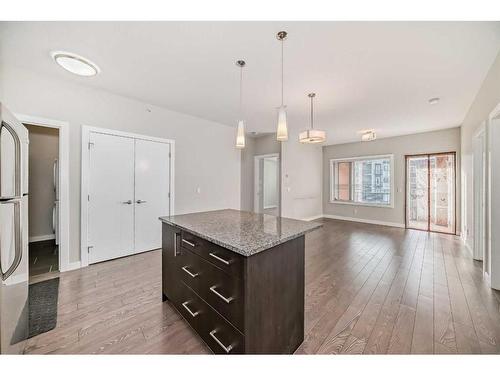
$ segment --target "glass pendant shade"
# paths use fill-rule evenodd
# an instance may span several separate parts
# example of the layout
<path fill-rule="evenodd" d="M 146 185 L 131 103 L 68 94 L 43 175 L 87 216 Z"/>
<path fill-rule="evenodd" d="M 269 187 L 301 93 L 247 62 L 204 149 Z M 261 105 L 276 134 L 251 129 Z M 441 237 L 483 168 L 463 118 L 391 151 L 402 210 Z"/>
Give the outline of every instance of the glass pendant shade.
<path fill-rule="evenodd" d="M 286 106 L 282 106 L 278 108 L 278 117 L 277 136 L 277 140 L 280 141 L 287 141 L 288 139 L 287 119 L 286 110 Z"/>
<path fill-rule="evenodd" d="M 245 138 L 244 121 L 242 120 L 241 119 L 238 123 L 237 131 L 236 144 L 236 148 L 244 148 L 245 146 Z"/>
<path fill-rule="evenodd" d="M 299 142 L 302 143 L 320 143 L 325 142 L 326 138 L 326 132 L 322 130 L 313 129 L 309 129 L 304 131 L 299 134 Z"/>

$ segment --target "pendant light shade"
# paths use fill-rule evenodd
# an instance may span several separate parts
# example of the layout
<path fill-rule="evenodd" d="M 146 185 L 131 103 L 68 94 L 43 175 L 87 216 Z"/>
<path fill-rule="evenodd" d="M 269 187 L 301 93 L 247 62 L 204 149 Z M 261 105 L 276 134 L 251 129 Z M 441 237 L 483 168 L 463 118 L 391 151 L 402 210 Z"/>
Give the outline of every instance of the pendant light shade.
<path fill-rule="evenodd" d="M 310 99 L 311 105 L 310 122 L 311 120 L 311 128 L 304 131 L 299 134 L 299 143 L 307 143 L 312 144 L 325 142 L 326 138 L 326 132 L 323 130 L 314 129 L 313 104 L 313 99 L 316 95 L 315 93 L 311 93 L 307 95 Z"/>
<path fill-rule="evenodd" d="M 287 141 L 288 139 L 287 119 L 286 108 L 285 106 L 282 106 L 278 108 L 278 117 L 277 136 L 277 140 L 280 141 Z"/>
<path fill-rule="evenodd" d="M 236 144 L 236 148 L 241 149 L 245 147 L 245 132 L 244 121 L 242 120 L 243 116 L 242 106 L 243 82 L 243 77 L 242 75 L 243 71 L 243 67 L 247 64 L 242 60 L 238 60 L 236 63 L 237 66 L 240 67 L 240 94 L 239 113 L 240 119 L 238 122 L 237 129 Z"/>
<path fill-rule="evenodd" d="M 286 39 L 287 35 L 287 31 L 281 31 L 277 33 L 277 38 L 281 43 L 281 105 L 278 109 L 277 141 L 287 141 L 288 139 L 287 117 L 286 112 L 286 107 L 284 104 L 284 88 L 283 90 L 284 84 L 283 53 L 284 40 Z"/>
<path fill-rule="evenodd" d="M 237 128 L 236 147 L 241 149 L 245 147 L 245 137 L 244 122 L 243 120 L 239 120 Z"/>

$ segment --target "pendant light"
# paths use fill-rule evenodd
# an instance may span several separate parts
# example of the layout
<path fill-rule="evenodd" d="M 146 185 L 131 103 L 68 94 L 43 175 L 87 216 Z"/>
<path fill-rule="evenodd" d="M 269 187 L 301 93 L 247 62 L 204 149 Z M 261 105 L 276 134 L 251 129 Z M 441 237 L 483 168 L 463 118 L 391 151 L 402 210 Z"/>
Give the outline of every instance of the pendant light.
<path fill-rule="evenodd" d="M 281 31 L 277 33 L 277 38 L 281 43 L 281 105 L 278 109 L 278 114 L 277 137 L 277 141 L 288 141 L 287 117 L 286 112 L 286 107 L 284 104 L 284 95 L 283 84 L 284 78 L 283 59 L 284 61 L 283 55 L 284 41 L 287 36 L 287 31 Z"/>
<path fill-rule="evenodd" d="M 310 122 L 311 128 L 304 131 L 299 134 L 299 143 L 323 143 L 326 139 L 326 131 L 314 129 L 313 114 L 313 100 L 316 95 L 315 93 L 309 93 L 308 96 L 310 99 Z"/>
<path fill-rule="evenodd" d="M 241 149 L 245 147 L 245 133 L 243 117 L 242 104 L 242 95 L 243 91 L 242 90 L 243 78 L 242 73 L 243 75 L 243 68 L 246 64 L 244 60 L 240 60 L 236 61 L 236 66 L 240 67 L 240 90 L 239 113 L 239 119 L 237 128 L 236 147 Z"/>

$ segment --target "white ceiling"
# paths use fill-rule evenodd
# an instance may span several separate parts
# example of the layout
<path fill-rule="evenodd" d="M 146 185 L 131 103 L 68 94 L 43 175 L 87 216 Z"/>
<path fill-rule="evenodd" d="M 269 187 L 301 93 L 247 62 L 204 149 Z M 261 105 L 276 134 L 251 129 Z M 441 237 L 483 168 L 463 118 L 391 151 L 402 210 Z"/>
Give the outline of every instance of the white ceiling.
<path fill-rule="evenodd" d="M 297 129 L 309 126 L 309 103 L 307 93 L 316 91 L 315 108 L 316 127 L 328 130 L 328 144 L 359 140 L 358 130 L 375 129 L 379 138 L 456 126 L 460 125 L 500 47 L 500 22 L 84 22 L 4 23 L 0 25 L 2 64 L 19 66 L 60 79 L 102 89 L 163 107 L 234 126 L 238 116 L 239 71 L 235 64 L 236 59 L 244 59 L 247 63 L 244 74 L 244 103 L 248 131 L 268 132 L 274 130 L 276 123 L 276 108 L 280 103 L 280 45 L 275 37 L 276 31 L 285 30 L 290 34 L 285 44 L 285 94 L 290 126 Z M 58 67 L 49 56 L 51 50 L 65 50 L 85 56 L 98 64 L 102 71 L 98 76 L 90 78 L 74 76 Z M 440 104 L 431 107 L 427 101 L 432 97 L 441 97 Z"/>

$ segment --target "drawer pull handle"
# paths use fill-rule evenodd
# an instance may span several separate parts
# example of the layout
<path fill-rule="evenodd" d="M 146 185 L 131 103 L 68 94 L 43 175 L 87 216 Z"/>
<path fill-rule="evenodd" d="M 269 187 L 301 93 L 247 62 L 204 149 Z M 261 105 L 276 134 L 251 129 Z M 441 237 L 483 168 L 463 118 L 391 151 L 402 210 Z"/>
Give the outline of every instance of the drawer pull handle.
<path fill-rule="evenodd" d="M 197 277 L 200 274 L 198 273 L 194 273 L 190 272 L 187 268 L 187 266 L 183 266 L 185 267 L 180 268 L 190 276 L 193 278 Z"/>
<path fill-rule="evenodd" d="M 193 243 L 187 240 L 183 239 L 182 238 L 182 242 L 186 243 L 187 244 L 192 247 L 193 247 L 197 246 Z"/>
<path fill-rule="evenodd" d="M 226 347 L 216 336 L 217 331 L 216 330 L 212 330 L 210 333 L 210 335 L 226 353 L 229 353 L 233 348 L 232 344 Z"/>
<path fill-rule="evenodd" d="M 230 265 L 231 262 L 222 258 L 214 253 L 212 252 L 208 254 L 210 255 L 210 256 L 227 265 Z"/>
<path fill-rule="evenodd" d="M 216 286 L 212 286 L 211 288 L 210 286 L 210 291 L 211 291 L 225 302 L 229 304 L 230 302 L 234 300 L 234 297 L 231 297 L 227 298 L 221 294 L 216 290 Z"/>
<path fill-rule="evenodd" d="M 199 311 L 194 312 L 187 306 L 189 302 L 187 301 L 183 303 L 182 304 L 182 305 L 188 312 L 192 317 L 196 317 L 199 313 Z"/>

